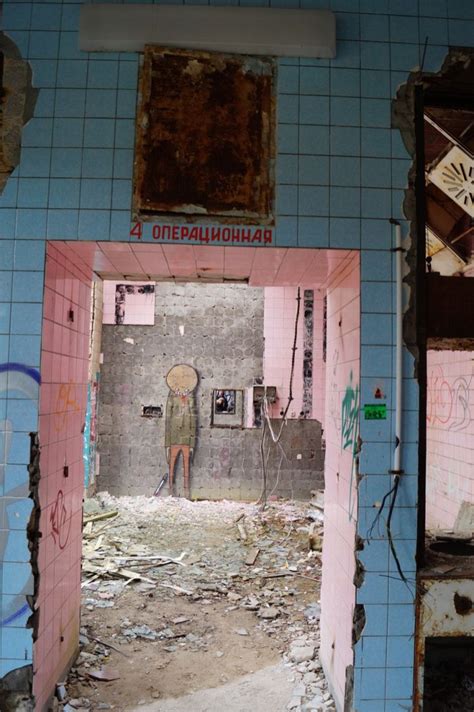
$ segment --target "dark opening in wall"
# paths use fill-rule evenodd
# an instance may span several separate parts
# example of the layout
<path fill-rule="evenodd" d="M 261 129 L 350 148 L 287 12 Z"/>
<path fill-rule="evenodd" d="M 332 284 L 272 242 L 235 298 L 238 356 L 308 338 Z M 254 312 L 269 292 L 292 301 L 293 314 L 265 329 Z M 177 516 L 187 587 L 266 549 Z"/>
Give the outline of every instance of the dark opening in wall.
<path fill-rule="evenodd" d="M 474 637 L 433 637 L 426 639 L 425 672 L 423 712 L 468 712 L 473 709 L 474 691 Z"/>

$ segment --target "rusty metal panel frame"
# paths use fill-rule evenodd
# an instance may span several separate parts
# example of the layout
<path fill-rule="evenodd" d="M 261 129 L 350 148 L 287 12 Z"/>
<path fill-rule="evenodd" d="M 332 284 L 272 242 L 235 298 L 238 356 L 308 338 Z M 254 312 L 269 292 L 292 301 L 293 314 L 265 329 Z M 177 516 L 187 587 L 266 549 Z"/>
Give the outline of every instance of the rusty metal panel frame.
<path fill-rule="evenodd" d="M 146 46 L 140 76 L 134 165 L 133 216 L 136 221 L 170 221 L 212 223 L 274 225 L 275 162 L 275 108 L 276 64 L 273 58 L 225 54 L 151 46 Z"/>
<path fill-rule="evenodd" d="M 413 712 L 421 712 L 423 704 L 426 639 L 433 637 L 448 637 L 452 638 L 470 636 L 474 635 L 474 626 L 473 585 L 474 575 L 472 569 L 463 578 L 457 575 L 456 567 L 452 565 L 454 572 L 434 577 L 432 572 L 428 569 L 417 577 L 416 614 L 415 641 L 415 686 Z M 464 611 L 460 610 L 456 598 L 464 599 L 472 605 Z M 468 569 L 470 564 L 468 559 Z"/>

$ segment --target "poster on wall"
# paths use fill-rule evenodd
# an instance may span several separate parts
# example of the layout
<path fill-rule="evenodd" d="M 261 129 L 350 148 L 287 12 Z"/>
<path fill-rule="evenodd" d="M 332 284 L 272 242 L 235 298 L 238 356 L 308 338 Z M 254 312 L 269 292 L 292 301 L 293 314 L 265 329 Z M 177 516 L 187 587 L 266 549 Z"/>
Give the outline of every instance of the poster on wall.
<path fill-rule="evenodd" d="M 216 389 L 212 391 L 212 411 L 211 424 L 214 427 L 229 428 L 239 428 L 243 427 L 243 391 L 235 389 Z"/>
<path fill-rule="evenodd" d="M 155 284 L 151 282 L 122 282 L 104 281 L 104 302 L 103 323 L 119 325 L 155 325 Z"/>

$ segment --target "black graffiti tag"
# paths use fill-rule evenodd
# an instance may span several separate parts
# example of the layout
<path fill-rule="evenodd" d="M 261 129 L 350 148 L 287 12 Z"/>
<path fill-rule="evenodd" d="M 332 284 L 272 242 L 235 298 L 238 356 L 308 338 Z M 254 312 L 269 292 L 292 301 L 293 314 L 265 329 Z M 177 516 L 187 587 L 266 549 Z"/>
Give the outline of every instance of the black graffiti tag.
<path fill-rule="evenodd" d="M 56 500 L 51 510 L 50 519 L 53 539 L 60 549 L 64 549 L 68 543 L 71 527 L 71 517 L 67 510 L 64 494 L 62 490 L 59 490 Z"/>

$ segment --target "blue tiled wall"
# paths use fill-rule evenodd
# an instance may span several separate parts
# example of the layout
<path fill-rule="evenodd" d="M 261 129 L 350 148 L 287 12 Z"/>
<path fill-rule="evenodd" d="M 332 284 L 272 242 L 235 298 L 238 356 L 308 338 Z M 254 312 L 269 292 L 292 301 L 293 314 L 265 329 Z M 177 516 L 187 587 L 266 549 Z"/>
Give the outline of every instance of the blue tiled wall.
<path fill-rule="evenodd" d="M 249 0 L 240 4 L 307 8 L 330 7 L 337 15 L 337 57 L 333 60 L 283 59 L 279 61 L 278 96 L 277 219 L 275 239 L 278 246 L 305 246 L 362 249 L 361 403 L 371 401 L 375 383 L 384 382 L 390 415 L 384 424 L 361 420 L 362 439 L 359 532 L 365 538 L 374 515 L 374 505 L 390 487 L 394 354 L 392 234 L 388 218 L 403 218 L 401 205 L 410 161 L 397 130 L 391 128 L 390 102 L 398 86 L 418 63 L 428 36 L 424 71 L 437 71 L 450 45 L 469 45 L 474 37 L 474 3 L 470 0 Z M 15 430 L 9 451 L 0 431 L 2 518 L 4 549 L 0 675 L 31 659 L 31 632 L 25 629 L 25 594 L 30 592 L 31 578 L 26 558 L 24 522 L 28 513 L 27 486 L 28 438 L 25 431 L 34 428 L 37 414 L 44 251 L 46 239 L 129 240 L 131 190 L 138 55 L 125 53 L 85 54 L 77 50 L 78 2 L 5 1 L 3 12 L 4 28 L 32 65 L 34 85 L 41 88 L 33 120 L 25 127 L 21 162 L 0 198 L 0 382 L 0 424 L 7 417 Z M 413 588 L 397 579 L 382 527 L 361 555 L 367 574 L 357 600 L 365 605 L 367 624 L 356 649 L 355 708 L 360 712 L 390 712 L 409 709 L 412 690 L 413 630 Z M 413 377 L 413 358 L 405 354 L 405 446 L 403 460 L 404 475 L 393 525 L 400 560 L 409 580 L 414 576 L 417 481 L 417 385 Z M 152 239 L 149 225 L 143 239 Z"/>

